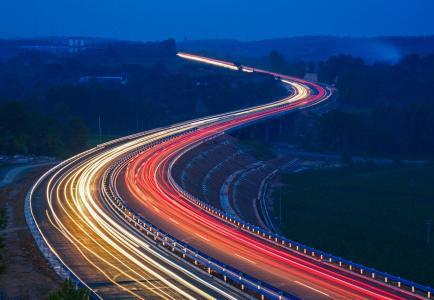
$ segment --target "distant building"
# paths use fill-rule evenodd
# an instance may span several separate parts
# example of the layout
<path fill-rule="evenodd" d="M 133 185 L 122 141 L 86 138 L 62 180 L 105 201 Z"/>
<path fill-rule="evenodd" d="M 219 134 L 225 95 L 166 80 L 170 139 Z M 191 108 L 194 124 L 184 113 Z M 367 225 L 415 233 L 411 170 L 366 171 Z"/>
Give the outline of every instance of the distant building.
<path fill-rule="evenodd" d="M 84 38 L 80 37 L 69 37 L 68 40 L 69 53 L 78 53 L 83 51 L 86 50 L 86 47 Z"/>
<path fill-rule="evenodd" d="M 83 84 L 93 82 L 105 84 L 118 84 L 125 85 L 127 82 L 127 78 L 123 76 L 81 76 L 78 82 L 79 84 Z"/>

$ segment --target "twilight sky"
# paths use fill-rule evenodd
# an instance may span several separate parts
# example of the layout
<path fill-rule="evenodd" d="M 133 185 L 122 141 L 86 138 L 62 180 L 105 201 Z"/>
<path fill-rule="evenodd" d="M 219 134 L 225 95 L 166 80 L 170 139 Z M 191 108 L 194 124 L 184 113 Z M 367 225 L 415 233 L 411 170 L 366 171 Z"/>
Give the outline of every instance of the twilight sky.
<path fill-rule="evenodd" d="M 419 35 L 434 34 L 434 0 L 264 0 L 185 0 L 181 1 L 155 0 L 0 0 L 0 37 L 4 38 L 64 35 L 73 35 L 106 37 L 137 40 L 154 40 L 172 37 L 178 39 L 229 38 L 249 40 L 306 35 L 370 36 L 385 35 Z"/>

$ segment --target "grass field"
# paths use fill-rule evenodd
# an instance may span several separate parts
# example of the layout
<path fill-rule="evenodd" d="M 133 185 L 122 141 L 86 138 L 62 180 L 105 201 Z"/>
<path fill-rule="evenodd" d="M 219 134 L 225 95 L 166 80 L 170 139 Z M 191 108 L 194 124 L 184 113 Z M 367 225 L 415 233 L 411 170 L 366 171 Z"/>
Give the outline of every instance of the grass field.
<path fill-rule="evenodd" d="M 355 167 L 346 169 L 311 171 L 295 174 L 287 174 L 283 176 L 284 186 L 282 190 L 282 233 L 291 239 L 374 268 L 424 284 L 434 286 L 434 225 L 431 226 L 431 243 L 427 245 L 427 220 L 434 220 L 434 165 L 420 167 L 398 166 L 390 167 Z M 279 215 L 279 191 L 273 192 L 275 210 Z"/>

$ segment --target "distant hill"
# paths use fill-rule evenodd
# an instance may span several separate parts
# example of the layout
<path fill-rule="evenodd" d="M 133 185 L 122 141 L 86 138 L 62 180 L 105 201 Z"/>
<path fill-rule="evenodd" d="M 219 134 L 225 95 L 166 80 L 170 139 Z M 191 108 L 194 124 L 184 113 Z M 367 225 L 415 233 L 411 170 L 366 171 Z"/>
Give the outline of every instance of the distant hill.
<path fill-rule="evenodd" d="M 234 59 L 245 58 L 254 58 L 268 55 L 270 51 L 274 49 L 282 53 L 288 61 L 312 60 L 317 61 L 324 60 L 333 55 L 342 54 L 348 54 L 362 58 L 369 62 L 383 61 L 392 62 L 396 62 L 403 56 L 407 54 L 418 54 L 423 55 L 434 54 L 434 36 L 406 37 L 408 36 L 394 37 L 355 38 L 328 36 L 306 36 L 302 37 L 285 38 L 243 42 L 235 40 L 224 40 L 220 39 L 210 40 L 195 40 L 178 42 L 178 49 L 186 51 L 191 51 L 195 52 L 204 51 L 217 55 Z"/>

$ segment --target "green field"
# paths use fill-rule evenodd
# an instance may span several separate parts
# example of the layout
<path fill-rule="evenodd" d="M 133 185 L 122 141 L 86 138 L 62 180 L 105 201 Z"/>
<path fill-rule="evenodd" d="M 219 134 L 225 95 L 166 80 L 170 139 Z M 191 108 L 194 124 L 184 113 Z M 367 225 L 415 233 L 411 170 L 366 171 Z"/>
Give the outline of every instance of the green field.
<path fill-rule="evenodd" d="M 434 225 L 431 226 L 431 243 L 427 245 L 427 220 L 434 220 L 434 165 L 420 167 L 398 166 L 390 167 L 355 167 L 344 169 L 311 171 L 295 174 L 285 174 L 282 179 L 285 184 L 282 190 L 282 233 L 291 239 L 382 271 L 424 284 L 434 286 Z M 279 216 L 279 191 L 273 192 L 275 210 Z"/>

